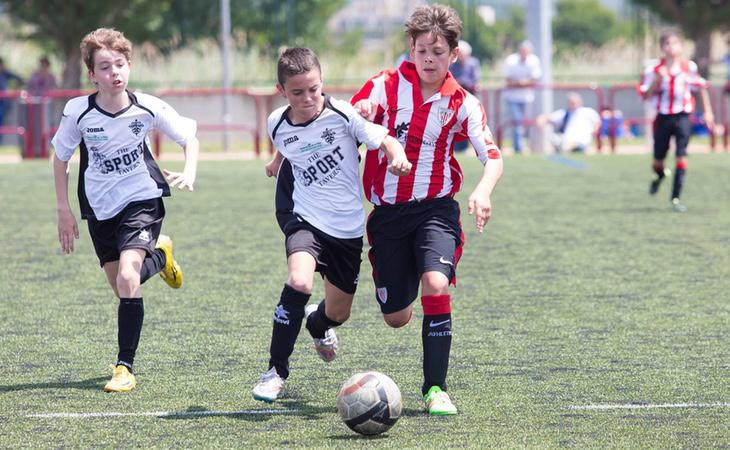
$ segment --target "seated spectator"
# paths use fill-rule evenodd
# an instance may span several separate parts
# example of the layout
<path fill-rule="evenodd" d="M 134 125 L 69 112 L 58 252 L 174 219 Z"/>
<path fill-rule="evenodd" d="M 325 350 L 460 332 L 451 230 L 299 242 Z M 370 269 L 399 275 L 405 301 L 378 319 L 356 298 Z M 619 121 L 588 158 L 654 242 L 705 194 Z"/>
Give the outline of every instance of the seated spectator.
<path fill-rule="evenodd" d="M 547 115 L 538 116 L 537 125 L 543 127 L 551 124 L 553 131 L 551 141 L 557 152 L 567 151 L 578 152 L 585 152 L 590 145 L 601 124 L 600 117 L 594 109 L 582 106 L 582 99 L 579 94 L 572 92 L 567 97 L 568 105 L 566 109 L 559 109 Z"/>

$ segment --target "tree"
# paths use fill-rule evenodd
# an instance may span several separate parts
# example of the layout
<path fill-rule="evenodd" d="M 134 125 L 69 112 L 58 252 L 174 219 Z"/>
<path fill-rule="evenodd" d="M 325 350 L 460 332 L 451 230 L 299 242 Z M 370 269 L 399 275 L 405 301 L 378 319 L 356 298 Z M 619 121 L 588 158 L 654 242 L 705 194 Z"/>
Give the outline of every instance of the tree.
<path fill-rule="evenodd" d="M 81 69 L 79 42 L 88 32 L 99 27 L 113 27 L 121 31 L 137 45 L 148 41 L 165 53 L 200 38 L 218 38 L 220 23 L 220 2 L 211 0 L 127 0 L 120 2 L 93 2 L 86 0 L 0 0 L 0 5 L 18 25 L 25 23 L 33 26 L 31 31 L 19 31 L 22 37 L 33 40 L 50 49 L 62 53 L 65 60 L 61 84 L 63 88 L 76 89 L 80 87 Z M 325 25 L 330 16 L 342 6 L 343 0 L 231 0 L 232 29 L 236 33 L 245 35 L 245 42 L 273 52 L 281 45 L 301 45 L 305 42 L 311 46 L 323 46 L 327 41 Z M 27 28 L 18 26 L 19 30 Z"/>
<path fill-rule="evenodd" d="M 35 26 L 29 31 L 20 31 L 21 36 L 33 40 L 62 53 L 65 62 L 63 70 L 61 88 L 76 89 L 80 87 L 81 71 L 81 57 L 79 45 L 82 38 L 90 31 L 101 26 L 112 26 L 124 31 L 129 38 L 136 41 L 145 41 L 164 24 L 157 20 L 170 5 L 169 0 L 127 0 L 123 2 L 90 2 L 82 0 L 2 0 L 0 3 L 15 22 L 24 22 Z"/>
<path fill-rule="evenodd" d="M 705 78 L 709 77 L 709 72 L 711 49 L 711 33 L 716 30 L 727 29 L 730 19 L 730 0 L 632 0 L 635 4 L 645 6 L 664 20 L 678 26 L 686 36 L 695 43 L 695 52 L 693 59 L 697 62 L 700 72 Z"/>
<path fill-rule="evenodd" d="M 613 38 L 616 30 L 616 18 L 613 12 L 601 4 L 599 0 L 560 0 L 556 6 L 556 14 L 553 20 L 552 26 L 555 44 L 560 52 L 581 45 L 587 45 L 594 48 L 600 47 Z"/>

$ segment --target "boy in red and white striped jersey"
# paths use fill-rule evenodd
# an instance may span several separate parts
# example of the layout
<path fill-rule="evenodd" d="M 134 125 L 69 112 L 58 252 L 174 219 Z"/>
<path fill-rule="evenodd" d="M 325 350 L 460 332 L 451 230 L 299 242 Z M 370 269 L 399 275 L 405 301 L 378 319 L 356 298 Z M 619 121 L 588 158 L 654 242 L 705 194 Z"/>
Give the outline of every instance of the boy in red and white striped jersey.
<path fill-rule="evenodd" d="M 501 155 L 486 124 L 486 114 L 478 99 L 459 86 L 447 69 L 458 57 L 458 42 L 462 29 L 460 17 L 452 8 L 440 5 L 418 7 L 405 24 L 411 47 L 411 61 L 403 62 L 397 70 L 387 70 L 370 79 L 352 99 L 356 109 L 366 118 L 384 126 L 402 143 L 412 167 L 410 175 L 395 178 L 387 170 L 387 156 L 381 151 L 367 152 L 363 178 L 365 195 L 376 206 L 366 222 L 377 298 L 386 323 L 395 329 L 406 325 L 412 316 L 412 305 L 421 287 L 421 301 L 424 312 L 422 328 L 424 382 L 422 388 L 426 410 L 432 415 L 456 414 L 456 410 L 445 390 L 452 331 L 449 284 L 455 282 L 456 268 L 464 241 L 458 204 L 453 197 L 461 189 L 463 174 L 453 154 L 454 142 L 468 138 L 484 166 L 482 177 L 468 200 L 470 214 L 476 214 L 476 229 L 481 233 L 491 214 L 490 196 L 502 173 L 503 167 Z"/>
<path fill-rule="evenodd" d="M 654 102 L 657 112 L 654 124 L 654 150 L 653 169 L 657 175 L 650 185 L 650 195 L 656 194 L 663 179 L 670 171 L 665 171 L 664 160 L 668 151 L 671 137 L 674 136 L 676 147 L 676 168 L 671 198 L 674 211 L 684 212 L 687 208 L 679 201 L 687 166 L 687 148 L 691 132 L 690 114 L 694 112 L 695 104 L 693 94 L 698 90 L 702 100 L 705 121 L 711 133 L 714 127 L 714 117 L 707 90 L 707 82 L 699 75 L 696 63 L 681 57 L 682 46 L 679 34 L 675 31 L 667 31 L 661 35 L 660 40 L 663 56 L 659 61 L 648 65 L 643 75 L 639 90 L 645 100 Z"/>

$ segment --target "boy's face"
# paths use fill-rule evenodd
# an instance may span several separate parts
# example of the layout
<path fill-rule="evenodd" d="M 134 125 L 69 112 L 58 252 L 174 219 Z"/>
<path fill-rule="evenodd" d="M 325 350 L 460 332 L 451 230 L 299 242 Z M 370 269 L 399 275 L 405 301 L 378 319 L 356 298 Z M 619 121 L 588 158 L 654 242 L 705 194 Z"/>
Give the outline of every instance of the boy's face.
<path fill-rule="evenodd" d="M 291 106 L 292 119 L 299 123 L 308 121 L 317 115 L 322 109 L 324 101 L 322 94 L 322 78 L 319 70 L 313 69 L 308 72 L 292 76 L 285 80 L 284 85 L 277 84 L 277 89 L 288 101 Z"/>
<path fill-rule="evenodd" d="M 94 69 L 89 71 L 89 76 L 91 80 L 98 88 L 101 93 L 110 94 L 117 94 L 124 91 L 128 84 L 130 69 L 130 63 L 123 54 L 113 50 L 107 49 L 99 49 L 94 54 Z"/>
<path fill-rule="evenodd" d="M 413 60 L 422 85 L 431 86 L 440 86 L 447 74 L 449 65 L 456 60 L 459 52 L 457 47 L 452 50 L 443 36 L 427 33 L 429 34 L 422 34 L 416 38 L 411 47 L 411 55 Z"/>
<path fill-rule="evenodd" d="M 665 41 L 662 45 L 662 50 L 666 57 L 670 57 L 674 58 L 680 55 L 682 49 L 681 42 L 678 36 L 670 35 Z"/>

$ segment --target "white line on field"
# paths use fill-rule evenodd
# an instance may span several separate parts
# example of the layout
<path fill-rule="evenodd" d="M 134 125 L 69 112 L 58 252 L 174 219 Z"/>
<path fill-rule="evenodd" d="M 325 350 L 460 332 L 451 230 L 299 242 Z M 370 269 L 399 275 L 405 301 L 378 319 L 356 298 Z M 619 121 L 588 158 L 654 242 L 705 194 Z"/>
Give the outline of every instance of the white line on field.
<path fill-rule="evenodd" d="M 716 402 L 718 403 L 684 403 L 662 404 L 600 404 L 577 406 L 570 406 L 569 409 L 574 410 L 601 410 L 624 409 L 658 409 L 681 408 L 705 408 L 730 407 L 730 403 Z"/>
<path fill-rule="evenodd" d="M 119 412 L 98 412 L 76 413 L 50 413 L 28 414 L 24 416 L 27 418 L 78 418 L 82 419 L 91 418 L 124 417 L 157 417 L 164 418 L 169 417 L 173 418 L 182 417 L 209 416 L 224 416 L 247 415 L 276 414 L 285 414 L 299 412 L 295 409 L 282 410 L 280 409 L 254 409 L 252 410 L 228 411 L 168 411 L 134 412 L 127 413 Z"/>

